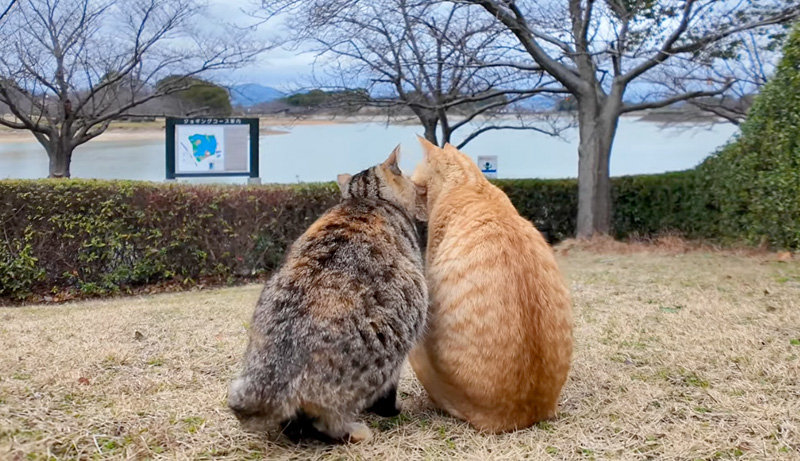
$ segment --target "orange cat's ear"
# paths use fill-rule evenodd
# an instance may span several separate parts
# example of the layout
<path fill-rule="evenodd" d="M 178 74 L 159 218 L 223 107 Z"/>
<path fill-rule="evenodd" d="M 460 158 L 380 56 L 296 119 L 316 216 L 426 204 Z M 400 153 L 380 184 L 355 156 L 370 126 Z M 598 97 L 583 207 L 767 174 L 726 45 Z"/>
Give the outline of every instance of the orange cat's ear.
<path fill-rule="evenodd" d="M 341 191 L 343 192 L 346 190 L 349 183 L 352 178 L 352 175 L 344 173 L 342 174 L 337 175 L 337 182 Z"/>
<path fill-rule="evenodd" d="M 401 175 L 402 173 L 399 168 L 398 164 L 400 149 L 400 145 L 398 145 L 392 152 L 385 162 L 384 160 L 382 165 L 391 172 L 396 175 Z"/>
<path fill-rule="evenodd" d="M 426 139 L 418 135 L 417 134 L 417 138 L 421 145 L 423 150 L 423 158 L 427 161 L 429 157 L 432 152 L 436 152 L 439 148 L 435 145 Z"/>

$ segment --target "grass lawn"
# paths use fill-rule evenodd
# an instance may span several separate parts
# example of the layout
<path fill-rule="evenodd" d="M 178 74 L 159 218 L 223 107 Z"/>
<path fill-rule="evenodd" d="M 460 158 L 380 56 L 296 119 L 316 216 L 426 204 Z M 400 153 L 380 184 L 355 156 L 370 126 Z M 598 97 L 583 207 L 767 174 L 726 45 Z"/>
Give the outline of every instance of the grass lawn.
<path fill-rule="evenodd" d="M 743 256 L 704 252 L 673 254 L 659 252 L 597 253 L 574 249 L 559 256 L 574 297 L 576 347 L 572 373 L 564 392 L 559 418 L 530 429 L 502 435 L 484 435 L 434 410 L 409 369 L 401 384 L 403 415 L 392 419 L 367 418 L 376 431 L 374 440 L 361 446 L 296 446 L 279 438 L 244 434 L 224 405 L 227 385 L 238 369 L 245 342 L 245 329 L 261 287 L 256 286 L 50 306 L 0 309 L 0 459 L 166 458 L 171 459 L 525 459 L 800 459 L 800 261 L 779 262 L 774 256 Z"/>

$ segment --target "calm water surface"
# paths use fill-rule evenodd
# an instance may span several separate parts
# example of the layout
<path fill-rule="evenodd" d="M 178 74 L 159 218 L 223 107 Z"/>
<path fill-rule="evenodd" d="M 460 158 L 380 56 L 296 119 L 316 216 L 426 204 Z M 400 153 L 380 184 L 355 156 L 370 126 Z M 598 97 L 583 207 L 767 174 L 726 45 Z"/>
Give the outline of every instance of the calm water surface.
<path fill-rule="evenodd" d="M 403 145 L 402 167 L 409 172 L 421 158 L 421 150 L 414 136 L 421 131 L 419 127 L 364 123 L 354 124 L 293 126 L 289 135 L 261 136 L 260 143 L 261 178 L 264 183 L 281 183 L 331 181 L 341 172 L 354 173 L 382 161 L 399 142 Z M 657 173 L 694 167 L 735 133 L 735 126 L 717 125 L 705 128 L 663 130 L 658 124 L 622 118 L 614 145 L 611 161 L 611 175 Z M 561 178 L 577 176 L 577 131 L 571 130 L 562 140 L 536 133 L 521 131 L 497 131 L 487 132 L 471 142 L 463 151 L 474 158 L 478 155 L 498 155 L 498 176 L 502 178 Z M 165 178 L 164 141 L 95 141 L 79 147 L 73 156 L 72 175 L 79 178 L 125 179 L 161 181 Z M 0 143 L 0 178 L 41 178 L 47 176 L 48 159 L 40 145 L 34 142 Z M 239 178 L 213 180 L 227 182 L 245 182 Z M 193 178 L 192 182 L 209 182 Z"/>

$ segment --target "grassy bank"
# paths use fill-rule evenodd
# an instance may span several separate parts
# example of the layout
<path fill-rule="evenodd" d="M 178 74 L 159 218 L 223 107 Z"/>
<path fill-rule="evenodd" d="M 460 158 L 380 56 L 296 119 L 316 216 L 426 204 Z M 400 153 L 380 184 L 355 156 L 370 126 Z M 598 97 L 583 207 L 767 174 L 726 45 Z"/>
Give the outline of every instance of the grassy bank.
<path fill-rule="evenodd" d="M 559 258 L 571 284 L 576 319 L 574 368 L 562 399 L 560 418 L 530 429 L 500 436 L 482 435 L 432 409 L 413 374 L 407 371 L 401 386 L 404 415 L 391 420 L 369 419 L 377 431 L 374 441 L 362 446 L 298 447 L 280 439 L 243 434 L 224 406 L 227 384 L 237 369 L 245 341 L 245 328 L 261 287 L 257 286 L 51 306 L 0 309 L 0 446 L 0 459 L 184 458 L 245 459 L 600 459 L 799 459 L 800 448 L 800 262 L 768 255 L 748 256 L 703 252 L 681 254 L 645 252 L 597 253 L 573 249 Z"/>

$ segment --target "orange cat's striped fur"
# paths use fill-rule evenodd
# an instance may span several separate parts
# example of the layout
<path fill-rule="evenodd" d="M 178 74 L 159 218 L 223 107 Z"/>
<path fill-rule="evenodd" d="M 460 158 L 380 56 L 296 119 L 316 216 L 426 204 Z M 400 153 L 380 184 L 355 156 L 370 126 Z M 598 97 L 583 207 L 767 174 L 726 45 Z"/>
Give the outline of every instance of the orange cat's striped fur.
<path fill-rule="evenodd" d="M 413 369 L 434 403 L 454 416 L 467 421 L 480 430 L 501 432 L 524 428 L 555 416 L 560 393 L 569 372 L 573 344 L 571 307 L 567 289 L 550 247 L 531 223 L 520 216 L 508 198 L 500 189 L 488 182 L 473 161 L 449 144 L 443 150 L 420 138 L 426 155 L 411 179 L 427 188 L 428 217 L 427 274 L 431 304 L 426 337 L 410 356 Z"/>

